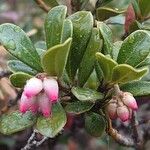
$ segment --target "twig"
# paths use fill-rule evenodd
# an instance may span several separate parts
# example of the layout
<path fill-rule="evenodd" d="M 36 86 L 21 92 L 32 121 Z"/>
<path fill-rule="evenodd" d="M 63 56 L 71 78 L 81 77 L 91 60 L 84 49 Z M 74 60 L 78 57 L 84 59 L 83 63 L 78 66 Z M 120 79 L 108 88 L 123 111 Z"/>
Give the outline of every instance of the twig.
<path fill-rule="evenodd" d="M 35 1 L 39 6 L 39 7 L 45 11 L 46 12 L 48 12 L 50 9 L 50 7 L 45 4 L 43 0 L 35 0 Z"/>
<path fill-rule="evenodd" d="M 140 150 L 141 149 L 142 150 L 143 148 L 142 149 L 143 145 L 143 144 L 142 140 L 143 142 L 142 137 L 141 135 L 143 134 L 140 134 L 140 131 L 138 127 L 139 124 L 137 119 L 137 115 L 135 111 L 133 111 L 132 116 L 131 123 L 133 131 L 133 138 L 135 143 L 136 149 Z"/>
<path fill-rule="evenodd" d="M 12 72 L 7 70 L 5 71 L 1 71 L 0 74 L 0 79 L 5 78 L 3 77 L 7 77 L 12 74 Z"/>

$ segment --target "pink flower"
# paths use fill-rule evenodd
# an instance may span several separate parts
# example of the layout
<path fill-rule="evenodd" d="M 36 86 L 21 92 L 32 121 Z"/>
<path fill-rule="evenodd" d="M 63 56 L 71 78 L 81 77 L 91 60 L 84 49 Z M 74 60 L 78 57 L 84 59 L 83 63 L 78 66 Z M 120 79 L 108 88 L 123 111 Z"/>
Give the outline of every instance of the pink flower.
<path fill-rule="evenodd" d="M 43 85 L 44 90 L 51 102 L 55 102 L 53 103 L 57 102 L 58 98 L 58 92 L 59 88 L 58 90 L 58 84 L 56 80 L 52 78 L 47 79 L 49 78 L 44 78 Z"/>
<path fill-rule="evenodd" d="M 129 120 L 130 115 L 129 112 L 128 108 L 124 105 L 123 106 L 119 106 L 117 109 L 117 113 L 118 117 L 122 120 L 121 121 L 125 122 L 125 121 Z"/>
<path fill-rule="evenodd" d="M 123 101 L 125 105 L 134 110 L 137 110 L 138 108 L 136 101 L 132 94 L 127 92 L 124 92 L 122 100 Z"/>
<path fill-rule="evenodd" d="M 36 95 L 40 92 L 41 92 L 43 88 L 42 81 L 39 79 L 34 77 L 30 79 L 29 79 L 26 84 L 24 88 L 24 94 L 28 97 L 32 97 Z"/>
<path fill-rule="evenodd" d="M 115 103 L 109 103 L 107 106 L 108 113 L 110 118 L 112 119 L 116 119 L 117 117 L 117 104 Z"/>

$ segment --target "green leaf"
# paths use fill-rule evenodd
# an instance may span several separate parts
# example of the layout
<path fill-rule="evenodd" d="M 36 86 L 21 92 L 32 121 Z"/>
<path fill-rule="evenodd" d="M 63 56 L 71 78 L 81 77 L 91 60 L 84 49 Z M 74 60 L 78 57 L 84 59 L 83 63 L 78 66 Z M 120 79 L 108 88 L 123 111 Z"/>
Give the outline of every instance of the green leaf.
<path fill-rule="evenodd" d="M 74 79 L 76 72 L 81 62 L 83 56 L 86 49 L 87 44 L 91 35 L 91 33 L 93 25 L 93 17 L 91 13 L 86 11 L 80 11 L 68 17 L 72 22 L 73 24 L 73 39 L 71 49 L 69 55 L 69 57 L 67 65 L 67 70 L 68 74 L 71 79 Z"/>
<path fill-rule="evenodd" d="M 53 7 L 57 6 L 58 5 L 59 5 L 57 1 L 58 0 L 43 0 L 50 8 Z"/>
<path fill-rule="evenodd" d="M 89 89 L 87 88 L 73 87 L 71 90 L 74 96 L 79 100 L 84 102 L 87 101 L 95 102 L 97 100 L 102 100 L 104 97 L 105 96 L 101 93 L 94 90 Z"/>
<path fill-rule="evenodd" d="M 44 41 L 39 41 L 34 44 L 34 45 L 36 48 L 37 50 L 37 48 L 45 50 L 47 49 L 46 42 Z"/>
<path fill-rule="evenodd" d="M 28 128 L 34 124 L 36 120 L 36 115 L 35 117 L 32 113 L 28 112 L 24 114 L 23 114 L 18 111 L 14 111 L 16 112 L 9 112 L 8 114 L 4 114 L 0 116 L 0 133 L 7 135 L 9 135 L 23 130 L 27 128 Z"/>
<path fill-rule="evenodd" d="M 46 39 L 47 49 L 48 49 L 56 45 L 61 43 L 62 34 L 64 25 L 64 23 L 67 11 L 67 7 L 62 5 L 61 6 L 57 6 L 51 9 L 48 14 L 45 21 L 45 31 Z"/>
<path fill-rule="evenodd" d="M 124 41 L 118 41 L 114 43 L 113 45 L 112 54 L 111 52 L 112 55 L 112 59 L 116 61 L 117 61 L 117 59 L 121 46 L 123 42 Z"/>
<path fill-rule="evenodd" d="M 71 44 L 72 38 L 70 38 L 67 40 L 62 44 L 57 45 L 49 49 L 44 55 L 42 59 L 42 65 L 44 70 L 48 75 L 61 77 L 61 76 L 63 72 L 67 61 L 70 48 Z"/>
<path fill-rule="evenodd" d="M 150 14 L 150 5 L 149 0 L 139 0 L 139 5 L 141 12 L 142 16 L 145 17 L 149 16 Z"/>
<path fill-rule="evenodd" d="M 104 77 L 106 81 L 110 81 L 112 77 L 113 68 L 117 65 L 117 62 L 116 62 L 112 59 L 106 56 L 101 53 L 97 52 L 96 55 L 97 60 L 102 70 L 103 74 Z"/>
<path fill-rule="evenodd" d="M 142 24 L 139 24 L 141 23 L 136 20 L 134 20 L 129 27 L 129 33 L 131 33 L 142 28 Z"/>
<path fill-rule="evenodd" d="M 147 31 L 141 30 L 137 30 L 139 31 L 136 31 L 129 35 L 123 42 L 120 50 L 118 55 L 117 62 L 120 64 L 124 64 L 122 63 L 128 64 L 134 67 L 138 66 L 143 60 L 145 60 L 148 55 L 149 55 L 150 51 L 150 35 Z"/>
<path fill-rule="evenodd" d="M 85 52 L 80 65 L 78 75 L 79 85 L 82 86 L 85 84 L 88 79 L 94 68 L 95 60 L 96 60 L 95 57 L 95 53 L 99 51 L 100 51 L 100 49 L 102 45 L 102 40 L 100 38 L 99 34 L 99 30 L 97 28 L 93 28 L 91 37 L 88 44 Z"/>
<path fill-rule="evenodd" d="M 103 53 L 106 54 L 111 54 L 112 48 L 113 50 L 113 45 L 112 32 L 110 28 L 104 23 L 103 22 L 99 22 L 98 21 L 97 26 L 100 30 L 100 33 L 104 41 Z"/>
<path fill-rule="evenodd" d="M 92 113 L 87 113 L 85 116 L 85 128 L 88 133 L 93 136 L 98 137 L 102 136 L 106 128 L 106 123 L 104 118 L 102 118 L 104 117 L 96 113 L 90 112 Z"/>
<path fill-rule="evenodd" d="M 42 71 L 40 60 L 40 58 L 34 46 L 29 38 L 23 30 L 19 27 L 15 25 L 9 23 L 5 23 L 5 24 L 0 25 L 0 43 L 6 48 L 9 53 L 18 59 L 32 68 L 40 72 Z"/>
<path fill-rule="evenodd" d="M 22 62 L 18 60 L 12 60 L 8 61 L 8 64 L 7 64 L 10 70 L 15 73 L 16 72 L 22 72 L 32 75 L 36 75 L 38 72 L 27 65 Z"/>
<path fill-rule="evenodd" d="M 47 137 L 53 138 L 54 137 L 62 130 L 66 123 L 67 119 L 66 120 L 66 115 L 64 110 L 60 103 L 57 103 L 52 106 L 52 116 L 51 116 L 47 118 L 46 118 L 42 116 L 40 116 L 37 120 L 36 128 L 38 131 L 38 132 Z"/>
<path fill-rule="evenodd" d="M 128 83 L 122 85 L 121 88 L 121 90 L 126 91 L 131 93 L 135 96 L 143 96 L 150 95 L 150 82 L 144 81 L 136 81 Z"/>
<path fill-rule="evenodd" d="M 62 41 L 61 39 L 62 43 L 66 41 L 68 38 L 72 37 L 73 33 L 73 27 L 72 22 L 68 19 L 66 19 L 64 23 L 64 26 L 62 36 Z"/>
<path fill-rule="evenodd" d="M 138 65 L 137 68 L 148 66 L 150 65 L 150 57 L 148 57 Z"/>
<path fill-rule="evenodd" d="M 121 65 L 116 65 L 118 66 L 114 67 L 112 77 L 112 82 L 117 83 L 123 83 L 130 82 L 134 80 L 138 80 L 146 74 L 148 70 L 147 68 L 141 69 L 136 69 L 129 65 L 125 64 L 119 64 Z"/>
<path fill-rule="evenodd" d="M 96 14 L 97 18 L 99 21 L 103 21 L 108 19 L 109 18 L 117 15 L 120 14 L 124 13 L 126 11 L 111 9 L 113 8 L 103 7 L 99 7 L 98 9 L 97 7 Z"/>
<path fill-rule="evenodd" d="M 90 110 L 94 105 L 94 103 L 88 102 L 77 101 L 69 103 L 68 103 L 66 107 L 65 108 L 66 112 L 74 114 L 78 114 L 76 115 L 81 114 Z"/>
<path fill-rule="evenodd" d="M 10 80 L 13 86 L 20 88 L 23 88 L 26 83 L 26 81 L 30 79 L 31 77 L 32 79 L 32 76 L 28 74 L 22 72 L 18 72 L 16 73 L 15 73 L 10 76 Z"/>
<path fill-rule="evenodd" d="M 41 59 L 42 59 L 43 55 L 47 52 L 46 51 L 40 48 L 36 48 L 36 50 L 38 53 Z"/>

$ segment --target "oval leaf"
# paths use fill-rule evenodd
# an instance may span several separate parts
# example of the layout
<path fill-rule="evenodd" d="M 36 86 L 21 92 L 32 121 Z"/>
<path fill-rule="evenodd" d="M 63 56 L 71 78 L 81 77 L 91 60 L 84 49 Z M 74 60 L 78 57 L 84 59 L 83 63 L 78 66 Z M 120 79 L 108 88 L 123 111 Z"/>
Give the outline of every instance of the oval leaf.
<path fill-rule="evenodd" d="M 125 64 L 119 64 L 121 65 L 116 65 L 118 66 L 114 67 L 112 77 L 112 82 L 117 83 L 123 83 L 130 82 L 134 80 L 138 80 L 142 77 L 147 73 L 148 69 L 146 68 L 139 70 L 141 69 L 136 69 L 129 65 Z"/>
<path fill-rule="evenodd" d="M 91 36 L 88 44 L 84 55 L 81 62 L 79 69 L 78 75 L 79 85 L 82 86 L 83 86 L 88 79 L 94 68 L 95 60 L 95 53 L 99 51 L 100 51 L 100 49 L 102 45 L 102 40 L 100 38 L 99 34 L 99 30 L 96 28 L 95 27 L 92 31 L 92 35 Z"/>
<path fill-rule="evenodd" d="M 69 16 L 68 20 L 69 19 L 72 21 L 73 25 L 73 39 L 71 49 L 69 55 L 69 57 L 67 65 L 67 70 L 68 74 L 71 79 L 74 79 L 74 77 L 78 68 L 80 63 L 81 63 L 82 58 L 86 49 L 87 43 L 91 35 L 91 33 L 93 25 L 93 17 L 91 13 L 86 11 L 79 11 L 81 12 L 76 12 L 76 13 L 70 16 Z"/>
<path fill-rule="evenodd" d="M 95 102 L 97 100 L 103 99 L 104 97 L 105 96 L 101 93 L 94 90 L 89 89 L 87 88 L 73 87 L 71 90 L 74 95 L 78 100 L 83 101 L 88 101 Z"/>
<path fill-rule="evenodd" d="M 61 6 L 57 6 L 51 9 L 48 14 L 46 18 L 44 26 L 45 26 L 45 30 L 46 38 L 47 49 L 48 49 L 56 45 L 61 43 L 62 34 L 63 30 L 64 22 L 66 15 L 67 11 L 67 7 L 62 5 Z"/>
<path fill-rule="evenodd" d="M 22 72 L 32 75 L 36 75 L 38 72 L 27 65 L 22 62 L 18 60 L 12 60 L 8 61 L 8 64 L 7 64 L 9 68 L 12 72 Z"/>
<path fill-rule="evenodd" d="M 104 23 L 103 22 L 99 22 L 98 21 L 97 26 L 100 30 L 100 33 L 104 41 L 103 52 L 105 54 L 111 54 L 112 48 L 113 50 L 113 45 L 112 32 L 110 28 Z"/>
<path fill-rule="evenodd" d="M 104 118 L 102 118 L 104 117 L 96 113 L 91 112 L 91 113 L 86 114 L 85 117 L 85 128 L 88 133 L 93 136 L 98 137 L 102 136 L 104 132 L 106 127 L 106 123 Z"/>
<path fill-rule="evenodd" d="M 139 31 L 136 31 L 129 35 L 123 42 L 121 48 L 119 52 L 117 62 L 120 64 L 124 64 L 122 63 L 128 64 L 134 67 L 138 66 L 143 60 L 145 60 L 148 55 L 149 55 L 150 51 L 150 35 L 147 31 L 141 30 L 137 30 Z"/>
<path fill-rule="evenodd" d="M 142 16 L 145 17 L 149 16 L 150 14 L 150 5 L 149 0 L 139 0 L 139 5 L 141 12 Z"/>
<path fill-rule="evenodd" d="M 13 86 L 20 88 L 25 87 L 23 86 L 27 83 L 25 82 L 30 79 L 31 77 L 32 79 L 32 76 L 28 74 L 22 72 L 19 72 L 15 73 L 10 76 L 10 80 Z"/>
<path fill-rule="evenodd" d="M 101 53 L 97 52 L 99 53 L 96 53 L 96 57 L 99 64 L 102 70 L 103 74 L 104 77 L 106 81 L 110 81 L 112 76 L 113 69 L 117 64 L 114 60 L 106 56 Z"/>
<path fill-rule="evenodd" d="M 60 103 L 57 103 L 53 105 L 52 108 L 52 116 L 48 118 L 46 118 L 42 116 L 40 116 L 37 120 L 36 128 L 38 131 L 38 132 L 47 137 L 53 138 L 54 137 L 62 130 L 66 123 L 67 119 L 66 120 L 66 115 L 64 110 Z"/>
<path fill-rule="evenodd" d="M 64 70 L 67 60 L 71 44 L 72 38 L 70 38 L 67 40 L 62 44 L 57 45 L 51 48 L 43 55 L 42 62 L 43 68 L 46 73 L 52 76 L 56 76 L 61 77 L 62 74 Z"/>
<path fill-rule="evenodd" d="M 27 128 L 28 128 L 34 124 L 36 120 L 36 115 L 35 117 L 32 113 L 28 112 L 24 114 L 23 114 L 18 111 L 14 111 L 16 112 L 11 112 L 7 114 L 2 114 L 4 115 L 0 116 L 0 132 L 6 135 L 9 135 L 23 130 Z"/>
<path fill-rule="evenodd" d="M 135 96 L 143 96 L 150 95 L 150 82 L 144 81 L 133 81 L 135 82 L 128 83 L 121 86 L 121 90 L 126 91 L 131 93 Z"/>
<path fill-rule="evenodd" d="M 40 60 L 40 58 L 34 46 L 29 38 L 21 28 L 17 26 L 12 24 L 6 23 L 7 24 L 0 25 L 0 43 L 6 48 L 9 53 L 15 57 L 29 66 L 34 69 L 40 72 L 42 71 Z"/>
<path fill-rule="evenodd" d="M 65 111 L 69 113 L 75 114 L 79 115 L 77 114 L 81 114 L 90 110 L 94 105 L 94 103 L 88 102 L 75 101 L 75 102 L 68 103 L 66 107 L 65 106 Z"/>

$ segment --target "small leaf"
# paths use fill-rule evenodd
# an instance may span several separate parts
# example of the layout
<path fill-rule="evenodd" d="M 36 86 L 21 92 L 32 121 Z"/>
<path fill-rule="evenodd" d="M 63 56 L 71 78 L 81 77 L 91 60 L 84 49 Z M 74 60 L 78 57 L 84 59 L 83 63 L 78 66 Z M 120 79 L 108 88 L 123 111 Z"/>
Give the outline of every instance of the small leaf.
<path fill-rule="evenodd" d="M 111 9 L 113 8 L 103 7 L 99 7 L 98 9 L 97 7 L 96 14 L 97 18 L 99 21 L 103 21 L 108 19 L 109 18 L 117 15 L 120 14 L 124 13 L 126 11 Z"/>
<path fill-rule="evenodd" d="M 15 73 L 10 76 L 10 80 L 13 86 L 20 88 L 25 87 L 23 86 L 27 83 L 25 82 L 30 79 L 31 77 L 32 79 L 32 76 L 28 74 L 22 72 L 19 72 Z"/>
<path fill-rule="evenodd" d="M 101 53 L 97 52 L 99 53 L 96 53 L 96 57 L 99 64 L 102 70 L 103 74 L 104 77 L 106 81 L 110 81 L 112 76 L 113 69 L 117 64 L 114 60 L 106 56 Z"/>
<path fill-rule="evenodd" d="M 16 72 L 22 72 L 32 75 L 36 75 L 38 72 L 25 64 L 22 62 L 18 60 L 12 60 L 8 61 L 8 64 L 7 64 L 10 70 L 15 73 Z"/>
<path fill-rule="evenodd" d="M 8 52 L 19 60 L 21 61 L 32 68 L 40 72 L 42 71 L 40 60 L 40 58 L 34 46 L 29 38 L 23 30 L 19 27 L 15 25 L 7 23 L 0 25 L 0 43 L 5 47 Z"/>
<path fill-rule="evenodd" d="M 2 114 L 4 115 L 0 116 L 0 132 L 6 135 L 9 135 L 23 130 L 27 128 L 28 128 L 34 124 L 36 120 L 36 115 L 35 117 L 32 113 L 28 112 L 24 114 L 23 114 L 18 111 L 14 111 L 16 112 L 11 112 L 7 114 Z"/>
<path fill-rule="evenodd" d="M 106 123 L 104 118 L 102 118 L 104 117 L 96 113 L 91 112 L 91 113 L 86 114 L 85 117 L 85 128 L 88 133 L 93 136 L 98 137 L 102 136 L 104 132 L 106 127 Z"/>
<path fill-rule="evenodd" d="M 88 41 L 91 35 L 91 33 L 93 26 L 93 17 L 91 13 L 86 11 L 80 11 L 68 17 L 72 22 L 73 24 L 73 39 L 71 49 L 69 55 L 69 57 L 67 65 L 67 70 L 68 74 L 71 79 L 74 79 L 76 72 L 80 64 L 85 51 L 87 46 Z"/>
<path fill-rule="evenodd" d="M 46 39 L 47 49 L 48 49 L 56 45 L 61 43 L 62 34 L 64 25 L 64 21 L 66 16 L 67 11 L 67 7 L 62 5 L 61 6 L 57 6 L 51 9 L 48 14 L 45 21 L 45 29 Z"/>
<path fill-rule="evenodd" d="M 144 81 L 136 81 L 128 83 L 122 85 L 121 88 L 121 90 L 126 91 L 131 93 L 135 96 L 143 96 L 150 95 L 150 82 Z"/>
<path fill-rule="evenodd" d="M 52 76 L 56 76 L 61 77 L 61 76 L 63 72 L 67 61 L 70 48 L 71 44 L 72 38 L 70 38 L 67 40 L 62 44 L 57 45 L 49 49 L 44 55 L 42 59 L 42 63 L 44 71 L 48 74 Z"/>
<path fill-rule="evenodd" d="M 139 0 L 139 5 L 141 12 L 142 16 L 145 17 L 149 16 L 150 14 L 150 5 L 149 0 Z"/>
<path fill-rule="evenodd" d="M 74 114 L 78 114 L 76 115 L 81 114 L 90 110 L 94 105 L 94 103 L 88 102 L 75 101 L 75 102 L 68 103 L 66 107 L 65 108 L 66 112 Z"/>
<path fill-rule="evenodd" d="M 66 41 L 68 38 L 72 37 L 73 33 L 73 27 L 72 22 L 68 19 L 67 18 L 64 22 L 64 26 L 62 36 L 62 41 L 61 39 L 62 43 Z"/>
<path fill-rule="evenodd" d="M 129 35 L 123 42 L 120 50 L 118 55 L 117 62 L 120 64 L 128 64 L 134 67 L 138 66 L 143 60 L 145 60 L 148 55 L 149 55 L 150 51 L 150 35 L 147 31 L 141 30 L 137 30 L 139 31 L 136 31 Z"/>
<path fill-rule="evenodd" d="M 114 67 L 112 77 L 112 82 L 117 83 L 123 83 L 130 82 L 134 80 L 138 80 L 146 74 L 148 70 L 147 69 L 147 68 L 142 69 L 140 70 L 141 69 L 136 69 L 129 65 L 125 64 L 119 64 L 121 65 L 116 65 L 118 66 Z"/>
<path fill-rule="evenodd" d="M 112 48 L 113 50 L 113 45 L 112 32 L 110 28 L 104 23 L 103 22 L 99 22 L 98 21 L 97 26 L 100 30 L 100 33 L 104 41 L 103 53 L 106 54 L 111 54 Z"/>
<path fill-rule="evenodd" d="M 46 51 L 40 48 L 36 48 L 36 50 L 38 53 L 41 59 L 42 59 L 43 55 L 47 52 Z"/>
<path fill-rule="evenodd" d="M 78 75 L 79 85 L 82 86 L 83 86 L 88 79 L 94 68 L 95 60 L 96 60 L 95 57 L 95 53 L 99 51 L 100 51 L 100 49 L 102 45 L 102 40 L 100 38 L 99 34 L 99 30 L 97 28 L 93 28 L 91 37 L 88 44 L 85 52 L 80 65 Z"/>
<path fill-rule="evenodd" d="M 94 90 L 89 89 L 87 88 L 73 87 L 71 90 L 74 95 L 78 100 L 83 101 L 88 101 L 95 102 L 95 101 L 100 99 L 101 101 L 104 97 L 105 96 L 101 93 Z"/>
<path fill-rule="evenodd" d="M 57 103 L 52 106 L 52 116 L 51 116 L 47 118 L 46 118 L 42 116 L 40 116 L 37 120 L 36 128 L 38 131 L 38 132 L 47 137 L 53 138 L 54 137 L 62 130 L 66 123 L 67 119 L 66 120 L 66 115 L 64 110 L 60 103 Z"/>

